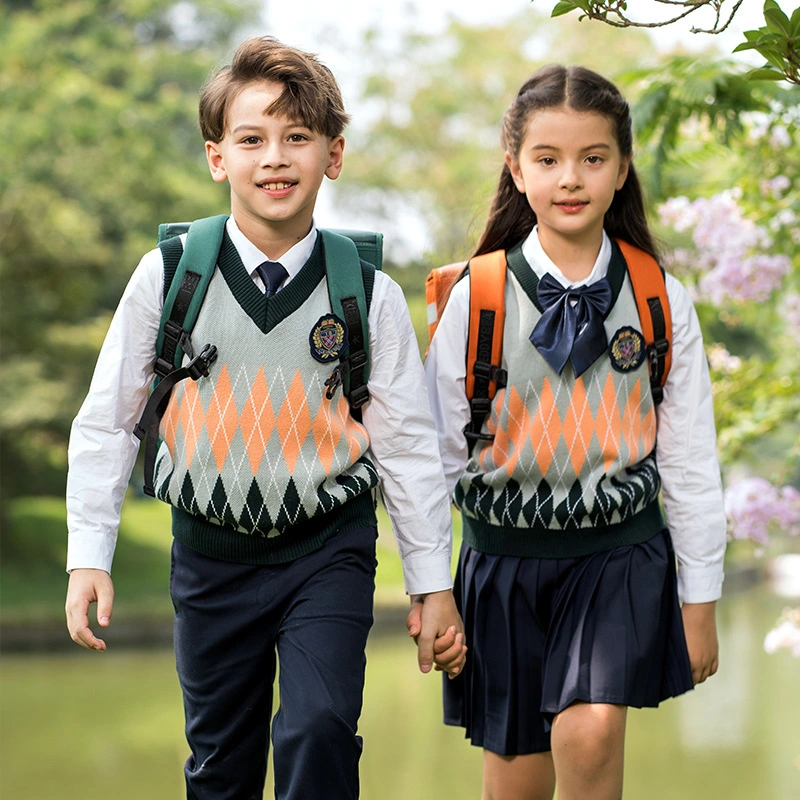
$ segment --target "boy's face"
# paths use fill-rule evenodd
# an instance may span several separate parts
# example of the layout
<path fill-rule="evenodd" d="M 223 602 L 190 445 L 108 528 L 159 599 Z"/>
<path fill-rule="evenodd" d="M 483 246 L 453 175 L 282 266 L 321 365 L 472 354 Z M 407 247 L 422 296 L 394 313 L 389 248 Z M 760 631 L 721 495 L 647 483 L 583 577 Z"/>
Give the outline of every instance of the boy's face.
<path fill-rule="evenodd" d="M 316 197 L 324 175 L 335 180 L 341 172 L 344 140 L 340 135 L 332 139 L 307 127 L 299 121 L 270 115 L 267 110 L 283 91 L 283 84 L 267 81 L 259 81 L 245 86 L 229 105 L 224 136 L 220 143 L 206 142 L 206 153 L 212 177 L 217 182 L 228 181 L 231 189 L 231 211 L 240 229 L 256 243 L 265 237 L 297 241 L 307 234 L 311 226 Z"/>

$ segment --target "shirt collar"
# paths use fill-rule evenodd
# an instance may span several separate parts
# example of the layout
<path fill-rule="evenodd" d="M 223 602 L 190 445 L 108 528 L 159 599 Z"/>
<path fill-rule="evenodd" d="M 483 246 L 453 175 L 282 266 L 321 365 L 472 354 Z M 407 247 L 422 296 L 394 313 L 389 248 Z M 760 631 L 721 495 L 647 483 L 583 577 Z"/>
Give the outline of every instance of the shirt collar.
<path fill-rule="evenodd" d="M 612 252 L 611 241 L 605 231 L 602 232 L 602 244 L 595 263 L 591 272 L 585 279 L 574 282 L 569 281 L 554 262 L 546 255 L 540 243 L 538 235 L 538 226 L 534 226 L 531 232 L 522 245 L 522 254 L 540 280 L 548 272 L 565 287 L 590 285 L 604 278 L 607 274 Z"/>
<path fill-rule="evenodd" d="M 227 219 L 226 230 L 231 240 L 238 252 L 244 266 L 250 275 L 254 275 L 256 268 L 265 261 L 270 260 L 267 255 L 260 251 L 239 229 L 232 215 Z M 279 261 L 287 271 L 289 281 L 297 274 L 310 257 L 315 245 L 317 236 L 317 229 L 312 219 L 312 226 L 310 232 L 280 257 Z"/>

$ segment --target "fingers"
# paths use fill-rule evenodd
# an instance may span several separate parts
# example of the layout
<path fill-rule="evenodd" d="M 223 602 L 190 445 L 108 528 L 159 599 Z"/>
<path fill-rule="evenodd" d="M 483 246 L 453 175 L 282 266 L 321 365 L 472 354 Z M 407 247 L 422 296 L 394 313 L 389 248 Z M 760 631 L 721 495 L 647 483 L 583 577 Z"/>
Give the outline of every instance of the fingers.
<path fill-rule="evenodd" d="M 433 629 L 429 626 L 424 626 L 417 639 L 418 649 L 418 662 L 420 671 L 425 674 L 432 670 L 434 658 L 434 643 L 435 639 Z"/>
<path fill-rule="evenodd" d="M 462 671 L 466 660 L 467 648 L 465 642 L 465 637 L 463 633 L 455 633 L 455 628 L 450 628 L 446 635 L 436 640 L 434 644 L 434 660 L 437 669 L 447 671 L 450 678 L 454 677 Z M 442 643 L 452 638 L 451 646 L 443 650 Z M 451 637 L 451 631 L 455 635 Z"/>
<path fill-rule="evenodd" d="M 89 626 L 88 613 L 89 607 L 93 602 L 97 602 L 97 618 L 100 625 L 104 627 L 109 625 L 112 611 L 114 594 L 113 585 L 109 576 L 105 571 L 92 569 L 78 569 L 71 572 L 68 588 L 65 608 L 68 628 L 72 640 L 84 648 L 97 651 L 106 651 L 106 643 L 94 635 Z"/>
<path fill-rule="evenodd" d="M 415 598 L 412 602 L 407 619 L 406 623 L 408 631 L 410 637 L 417 637 L 422 629 L 422 614 L 423 602 Z"/>

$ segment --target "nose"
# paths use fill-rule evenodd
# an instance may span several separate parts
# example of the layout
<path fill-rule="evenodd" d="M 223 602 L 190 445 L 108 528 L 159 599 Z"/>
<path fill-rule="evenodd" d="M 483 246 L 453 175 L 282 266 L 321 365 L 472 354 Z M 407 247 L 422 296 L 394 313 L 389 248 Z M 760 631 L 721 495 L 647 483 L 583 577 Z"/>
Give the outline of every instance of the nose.
<path fill-rule="evenodd" d="M 559 177 L 559 187 L 568 190 L 575 190 L 581 187 L 582 181 L 577 165 L 571 162 L 565 162 L 561 173 Z"/>
<path fill-rule="evenodd" d="M 259 163 L 261 167 L 270 168 L 284 167 L 289 165 L 288 153 L 281 140 L 275 140 L 270 142 L 266 142 L 263 147 Z"/>

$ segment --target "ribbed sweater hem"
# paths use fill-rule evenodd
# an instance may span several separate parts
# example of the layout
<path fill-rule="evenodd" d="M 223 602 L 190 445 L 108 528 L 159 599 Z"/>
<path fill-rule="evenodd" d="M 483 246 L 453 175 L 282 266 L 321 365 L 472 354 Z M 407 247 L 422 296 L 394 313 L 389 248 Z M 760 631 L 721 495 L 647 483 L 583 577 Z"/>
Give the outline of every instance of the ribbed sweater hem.
<path fill-rule="evenodd" d="M 279 535 L 269 537 L 242 532 L 227 526 L 215 524 L 204 517 L 190 514 L 176 507 L 172 507 L 172 530 L 174 538 L 187 547 L 208 557 L 224 561 L 251 565 L 287 563 L 308 554 L 321 547 L 324 542 L 340 531 L 378 525 L 372 491 L 367 491 L 329 512 L 288 528 Z"/>
<path fill-rule="evenodd" d="M 463 541 L 474 549 L 487 554 L 545 558 L 570 558 L 608 551 L 619 546 L 644 543 L 665 526 L 658 502 L 654 501 L 634 516 L 614 525 L 566 530 L 540 527 L 521 528 L 497 526 L 463 515 Z"/>

